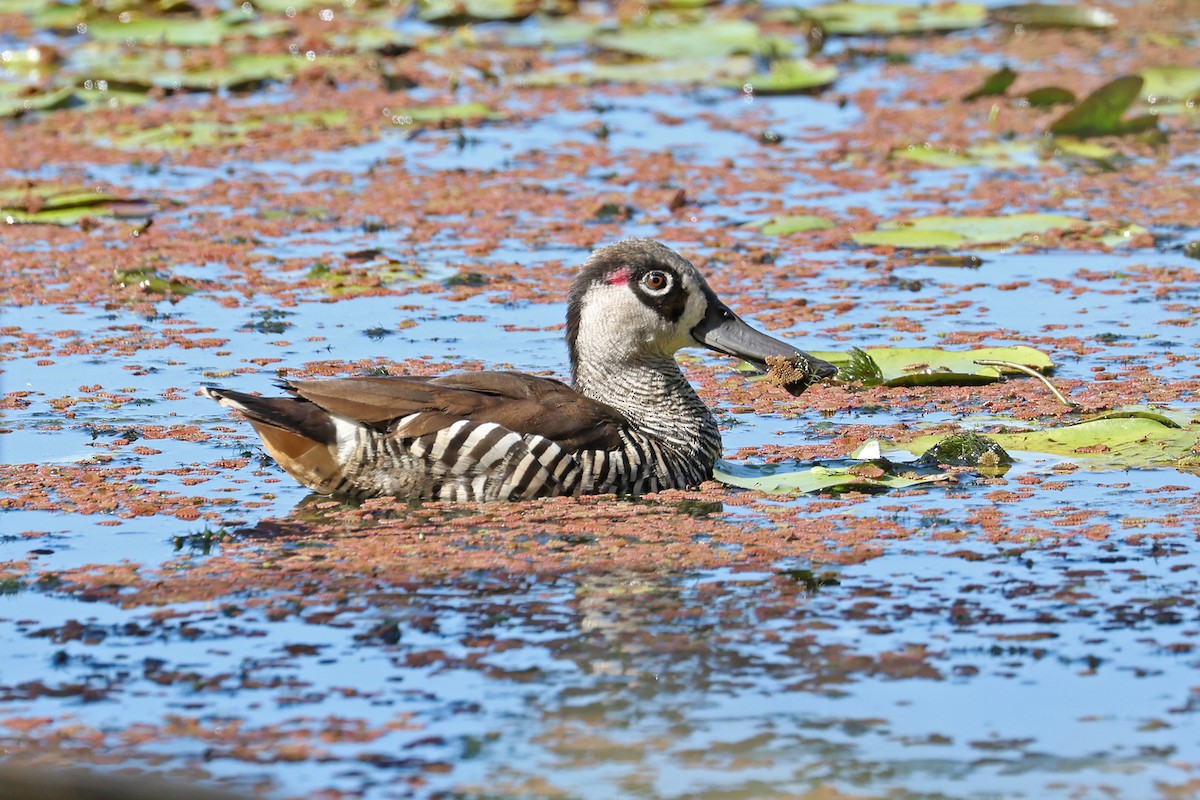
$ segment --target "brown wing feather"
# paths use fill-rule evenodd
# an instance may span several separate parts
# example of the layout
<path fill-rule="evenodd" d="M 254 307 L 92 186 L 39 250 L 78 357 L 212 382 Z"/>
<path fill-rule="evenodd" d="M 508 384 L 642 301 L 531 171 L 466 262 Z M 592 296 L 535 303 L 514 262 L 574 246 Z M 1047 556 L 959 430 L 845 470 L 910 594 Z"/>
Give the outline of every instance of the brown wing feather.
<path fill-rule="evenodd" d="M 360 377 L 328 380 L 288 382 L 287 386 L 293 393 L 337 415 L 378 427 L 385 427 L 403 417 L 419 413 L 423 416 L 406 426 L 405 435 L 416 436 L 434 432 L 459 419 L 497 423 L 514 432 L 544 435 L 569 449 L 616 449 L 621 443 L 619 428 L 628 423 L 620 413 L 608 405 L 586 398 L 560 381 L 512 372 L 470 372 L 432 378 L 404 377 Z"/>

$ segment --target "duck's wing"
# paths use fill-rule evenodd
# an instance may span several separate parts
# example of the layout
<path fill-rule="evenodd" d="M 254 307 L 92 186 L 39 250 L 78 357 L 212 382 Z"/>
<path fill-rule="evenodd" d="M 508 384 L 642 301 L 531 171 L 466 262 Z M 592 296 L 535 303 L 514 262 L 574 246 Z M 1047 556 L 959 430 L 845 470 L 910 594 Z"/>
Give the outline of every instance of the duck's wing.
<path fill-rule="evenodd" d="M 458 420 L 495 423 L 517 433 L 542 435 L 571 451 L 590 449 L 616 449 L 621 446 L 620 428 L 628 423 L 615 408 L 585 397 L 560 381 L 514 372 L 473 372 L 434 377 L 361 377 L 312 381 L 288 381 L 285 386 L 293 395 L 329 413 L 407 437 L 417 437 L 440 430 Z"/>

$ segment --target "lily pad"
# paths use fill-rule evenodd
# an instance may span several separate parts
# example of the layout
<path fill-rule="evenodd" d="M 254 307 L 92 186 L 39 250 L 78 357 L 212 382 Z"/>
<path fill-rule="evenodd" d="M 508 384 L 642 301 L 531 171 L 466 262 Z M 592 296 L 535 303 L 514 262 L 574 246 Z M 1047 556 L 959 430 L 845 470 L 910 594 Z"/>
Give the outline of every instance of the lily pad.
<path fill-rule="evenodd" d="M 767 72 L 754 74 L 730 85 L 748 87 L 755 93 L 765 95 L 776 95 L 805 93 L 828 86 L 836 80 L 839 73 L 837 68 L 831 65 L 820 65 L 806 59 L 774 61 Z"/>
<path fill-rule="evenodd" d="M 26 189 L 0 189 L 0 222 L 11 224 L 34 224 L 71 225 L 86 217 L 113 217 L 133 219 L 142 219 L 151 215 L 154 206 L 142 199 L 121 197 L 74 187 L 38 186 Z"/>
<path fill-rule="evenodd" d="M 1016 72 L 1006 65 L 999 70 L 987 76 L 980 86 L 963 96 L 963 100 L 969 101 L 983 97 L 1002 96 L 1015 81 L 1017 76 Z"/>
<path fill-rule="evenodd" d="M 83 100 L 79 99 L 71 87 L 63 87 L 44 92 L 26 93 L 23 87 L 12 84 L 0 84 L 0 118 L 20 116 L 28 112 L 55 110 L 83 104 Z"/>
<path fill-rule="evenodd" d="M 357 264 L 333 268 L 323 263 L 316 264 L 308 271 L 308 278 L 321 284 L 327 294 L 333 297 L 349 296 L 377 291 L 389 284 L 429 279 L 427 272 L 404 263 L 384 258 L 368 264 Z"/>
<path fill-rule="evenodd" d="M 452 105 L 412 107 L 390 111 L 393 120 L 400 124 L 430 125 L 439 126 L 456 126 L 468 121 L 501 119 L 504 115 L 483 103 L 475 102 Z"/>
<path fill-rule="evenodd" d="M 186 150 L 197 147 L 238 145 L 246 142 L 252 132 L 270 126 L 335 128 L 345 126 L 349 117 L 345 110 L 335 109 L 319 112 L 303 112 L 245 118 L 230 123 L 202 117 L 172 122 L 149 128 L 136 127 L 124 130 L 117 129 L 106 136 L 110 144 L 121 149 L 136 150 Z"/>
<path fill-rule="evenodd" d="M 255 88 L 266 83 L 288 80 L 310 63 L 302 57 L 284 53 L 232 55 L 222 63 L 187 67 L 173 65 L 168 57 L 169 53 L 149 52 L 118 59 L 103 60 L 101 52 L 96 54 L 96 65 L 89 68 L 88 78 L 128 90 L 159 88 L 174 91 L 210 91 L 219 90 L 242 91 Z"/>
<path fill-rule="evenodd" d="M 1094 469 L 1115 469 L 1165 467 L 1182 467 L 1195 468 L 1197 464 L 1197 449 L 1200 445 L 1200 431 L 1194 426 L 1182 427 L 1146 417 L 1123 417 L 1098 419 L 1067 426 L 1038 431 L 988 434 L 989 438 L 994 440 L 1007 450 L 1040 453 L 1069 458 L 1082 466 Z M 905 448 L 919 455 L 944 437 L 938 436 L 922 436 L 906 444 Z"/>
<path fill-rule="evenodd" d="M 1039 108 L 1060 105 L 1074 104 L 1078 99 L 1072 91 L 1061 87 L 1050 86 L 1035 89 L 1021 95 L 1021 99 L 1033 107 Z"/>
<path fill-rule="evenodd" d="M 113 284 L 122 288 L 128 287 L 135 288 L 143 293 L 170 296 L 185 296 L 196 292 L 196 287 L 170 276 L 148 268 L 139 268 L 130 270 L 115 270 L 112 277 Z"/>
<path fill-rule="evenodd" d="M 785 235 L 793 233 L 817 230 L 827 230 L 833 228 L 834 224 L 830 220 L 814 215 L 783 215 L 744 223 L 741 227 L 756 229 L 765 234 L 772 235 Z"/>
<path fill-rule="evenodd" d="M 1153 114 L 1123 120 L 1124 113 L 1140 95 L 1144 81 L 1140 76 L 1124 76 L 1108 83 L 1093 92 L 1064 114 L 1050 126 L 1049 132 L 1055 135 L 1067 135 L 1083 138 L 1106 135 L 1119 135 L 1144 131 L 1158 127 L 1158 120 Z"/>
<path fill-rule="evenodd" d="M 757 466 L 736 465 L 721 460 L 714 470 L 714 479 L 732 486 L 771 493 L 837 493 L 852 492 L 875 493 L 952 480 L 951 476 L 943 474 L 920 474 L 916 472 L 896 472 L 885 462 L 869 462 L 845 468 L 832 468 L 817 466 L 797 471 L 780 470 L 779 465 L 767 464 Z"/>
<path fill-rule="evenodd" d="M 743 80 L 755 71 L 754 61 L 748 56 L 734 56 L 729 58 L 633 62 L 613 64 L 598 64 L 580 67 L 554 68 L 518 76 L 517 84 L 530 87 L 553 86 L 582 86 L 605 83 L 666 84 L 710 84 L 716 82 L 726 83 L 733 78 Z"/>
<path fill-rule="evenodd" d="M 847 380 L 860 380 L 867 385 L 884 385 L 893 387 L 929 385 L 974 385 L 995 382 L 1006 374 L 1022 374 L 1018 371 L 994 366 L 983 366 L 973 362 L 977 360 L 1010 362 L 1043 372 L 1051 370 L 1054 365 L 1049 356 L 1029 346 L 981 348 L 964 351 L 951 351 L 938 348 L 880 348 L 856 349 L 846 358 L 830 361 L 839 367 L 839 378 Z"/>
<path fill-rule="evenodd" d="M 948 216 L 935 216 L 900 219 L 883 223 L 874 231 L 852 234 L 855 243 L 870 246 L 885 245 L 917 249 L 992 246 L 1015 242 L 1033 243 L 1042 235 L 1057 230 L 1087 231 L 1095 224 L 1087 220 L 1063 215 L 1026 213 L 992 217 Z M 1097 238 L 1103 243 L 1113 245 L 1143 231 L 1139 226 L 1124 226 Z"/>
<path fill-rule="evenodd" d="M 891 151 L 891 157 L 912 161 L 935 167 L 952 168 L 977 165 L 982 161 L 968 151 L 951 150 L 934 147 L 928 144 L 922 145 L 912 145 Z"/>
<path fill-rule="evenodd" d="M 1029 3 L 1012 5 L 991 9 L 991 19 L 999 23 L 1031 29 L 1050 28 L 1074 28 L 1101 29 L 1113 27 L 1117 22 L 1116 16 L 1105 10 L 1081 5 Z"/>
<path fill-rule="evenodd" d="M 1064 136 L 1034 141 L 1015 141 L 985 142 L 963 150 L 938 148 L 928 144 L 898 148 L 891 153 L 892 158 L 901 159 L 939 168 L 956 168 L 981 165 L 999 169 L 1009 169 L 1020 166 L 1035 166 L 1042 162 L 1041 156 L 1050 156 L 1072 160 L 1084 159 L 1111 167 L 1119 159 L 1120 153 L 1112 148 L 1095 143 Z"/>
<path fill-rule="evenodd" d="M 987 10 L 982 4 L 953 2 L 924 5 L 877 3 L 836 2 L 806 8 L 806 13 L 818 21 L 827 34 L 860 35 L 887 35 L 958 30 L 979 27 L 987 23 Z"/>
<path fill-rule="evenodd" d="M 786 40 L 764 36 L 754 23 L 744 20 L 714 20 L 695 24 L 644 24 L 622 27 L 615 31 L 604 31 L 595 35 L 591 41 L 603 49 L 646 58 L 665 60 L 707 58 L 737 55 L 753 55 L 774 56 L 789 53 L 792 47 Z"/>
<path fill-rule="evenodd" d="M 1151 104 L 1183 102 L 1200 97 L 1200 67 L 1191 67 L 1169 66 L 1165 67 L 1148 68 L 1140 73 L 1143 83 L 1141 90 L 1142 97 Z"/>
<path fill-rule="evenodd" d="M 459 25 L 475 22 L 500 21 L 519 21 L 528 17 L 539 9 L 540 0 L 417 0 L 417 16 L 424 21 L 442 25 Z"/>
<path fill-rule="evenodd" d="M 117 17 L 92 19 L 87 22 L 87 32 L 93 39 L 152 44 L 163 44 L 182 47 L 203 47 L 217 45 L 225 39 L 237 34 L 237 28 L 245 21 L 245 17 L 220 16 L 202 17 L 190 15 L 145 16 L 124 12 Z"/>

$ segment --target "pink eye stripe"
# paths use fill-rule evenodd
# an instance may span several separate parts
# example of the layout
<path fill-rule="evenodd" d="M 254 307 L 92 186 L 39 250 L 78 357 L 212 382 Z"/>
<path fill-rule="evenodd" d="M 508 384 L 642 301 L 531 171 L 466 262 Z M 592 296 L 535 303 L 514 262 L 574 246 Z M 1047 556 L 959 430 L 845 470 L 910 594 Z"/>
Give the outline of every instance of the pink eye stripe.
<path fill-rule="evenodd" d="M 630 271 L 625 268 L 619 268 L 610 274 L 607 279 L 606 282 L 612 285 L 623 285 L 628 283 L 630 279 Z"/>

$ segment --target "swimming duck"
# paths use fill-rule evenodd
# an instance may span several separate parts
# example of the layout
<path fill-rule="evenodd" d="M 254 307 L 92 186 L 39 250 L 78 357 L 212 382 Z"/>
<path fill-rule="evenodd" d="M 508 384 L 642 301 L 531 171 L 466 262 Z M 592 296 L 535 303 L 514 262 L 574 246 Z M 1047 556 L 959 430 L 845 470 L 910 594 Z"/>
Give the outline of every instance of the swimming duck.
<path fill-rule="evenodd" d="M 292 477 L 316 492 L 355 498 L 386 496 L 424 500 L 485 501 L 603 493 L 634 494 L 693 487 L 710 478 L 722 446 L 717 422 L 680 371 L 674 354 L 683 347 L 700 346 L 766 367 L 767 359 L 784 358 L 816 379 L 831 377 L 837 370 L 831 365 L 750 327 L 721 301 L 689 260 L 654 239 L 632 238 L 598 249 L 582 265 L 569 290 L 566 335 L 573 384 L 511 371 L 481 371 L 435 376 L 395 376 L 287 381 L 281 384 L 291 397 L 262 397 L 222 388 L 205 387 L 206 395 L 246 415 L 269 453 Z"/>

